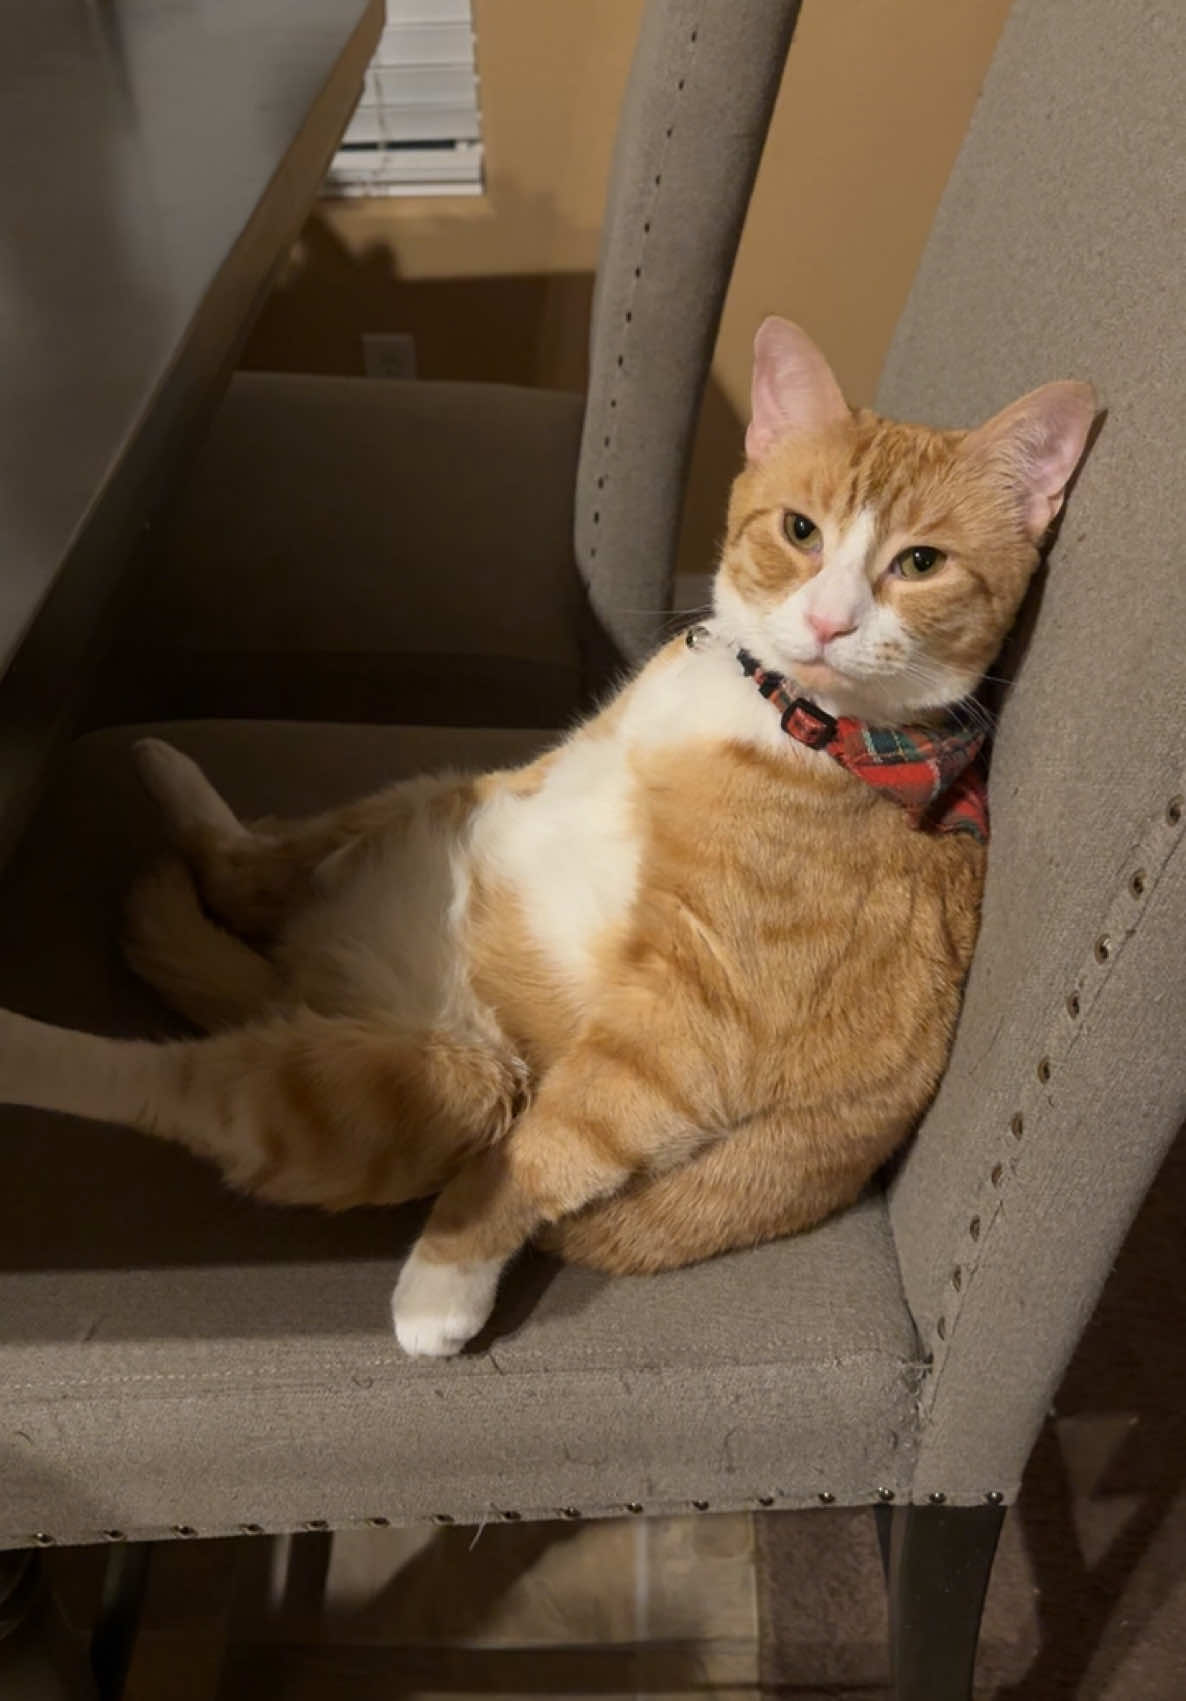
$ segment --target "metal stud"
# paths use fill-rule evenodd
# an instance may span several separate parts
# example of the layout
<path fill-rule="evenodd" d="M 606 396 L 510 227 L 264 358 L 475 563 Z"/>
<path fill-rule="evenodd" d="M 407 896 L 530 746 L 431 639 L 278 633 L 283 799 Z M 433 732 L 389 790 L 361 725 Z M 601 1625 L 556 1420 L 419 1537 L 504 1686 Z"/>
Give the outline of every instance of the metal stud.
<path fill-rule="evenodd" d="M 177 1524 L 172 1527 L 174 1535 L 183 1538 L 191 1538 L 196 1536 L 197 1532 L 194 1527 L 184 1524 Z"/>
<path fill-rule="evenodd" d="M 438 1513 L 432 1515 L 432 1521 L 439 1525 L 452 1525 L 455 1521 L 453 1515 L 445 1513 Z"/>
<path fill-rule="evenodd" d="M 757 1503 L 760 1507 L 768 1509 L 775 1505 L 775 1497 L 771 1495 L 762 1495 L 757 1497 Z"/>
<path fill-rule="evenodd" d="M 116 1528 L 108 1528 L 101 1532 L 104 1540 L 115 1543 L 126 1541 L 127 1537 L 123 1530 Z"/>
<path fill-rule="evenodd" d="M 503 1511 L 502 1516 L 505 1522 L 517 1522 L 522 1520 L 522 1514 L 519 1510 L 509 1509 Z"/>
<path fill-rule="evenodd" d="M 940 1340 L 946 1340 L 947 1332 L 946 1320 L 941 1314 L 936 1321 L 936 1333 Z"/>
<path fill-rule="evenodd" d="M 239 1525 L 240 1534 L 251 1536 L 260 1535 L 264 1533 L 263 1526 L 258 1523 L 252 1522 L 246 1522 Z"/>
<path fill-rule="evenodd" d="M 1067 996 L 1066 1003 L 1067 1012 L 1073 1020 L 1079 1018 L 1081 1011 L 1081 1002 L 1079 994 L 1073 991 Z"/>
<path fill-rule="evenodd" d="M 940 1506 L 946 1504 L 946 1494 L 941 1491 L 932 1491 L 928 1496 L 928 1503 L 934 1506 Z"/>
<path fill-rule="evenodd" d="M 1052 1065 L 1049 1057 L 1044 1057 L 1039 1060 L 1037 1067 L 1037 1071 L 1038 1079 L 1044 1084 L 1049 1082 L 1052 1074 Z"/>
<path fill-rule="evenodd" d="M 981 1229 L 981 1221 L 979 1216 L 974 1216 L 969 1223 L 969 1234 L 974 1242 L 979 1240 Z"/>
<path fill-rule="evenodd" d="M 1002 1181 L 1004 1172 L 1003 1165 L 998 1164 L 993 1167 L 990 1177 L 991 1182 L 994 1187 L 999 1188 Z"/>
<path fill-rule="evenodd" d="M 1097 938 L 1094 947 L 1094 955 L 1101 964 L 1107 962 L 1112 954 L 1112 942 L 1109 936 L 1105 934 Z"/>
<path fill-rule="evenodd" d="M 1169 824 L 1175 826 L 1181 822 L 1186 801 L 1181 795 L 1176 795 L 1168 802 L 1166 810 L 1166 819 Z"/>
<path fill-rule="evenodd" d="M 568 1507 L 563 1509 L 562 1514 L 565 1519 L 572 1520 L 580 1519 L 582 1515 L 580 1510 L 574 1507 Z"/>
<path fill-rule="evenodd" d="M 306 1531 L 313 1532 L 319 1532 L 326 1531 L 330 1528 L 329 1521 L 324 1519 L 312 1519 L 304 1522 L 303 1527 Z"/>
<path fill-rule="evenodd" d="M 954 1290 L 958 1292 L 962 1289 L 962 1269 L 959 1265 L 952 1270 L 951 1280 L 951 1284 Z"/>
<path fill-rule="evenodd" d="M 367 1518 L 366 1522 L 369 1527 L 378 1528 L 386 1528 L 390 1526 L 390 1519 L 382 1515 L 374 1515 Z"/>
<path fill-rule="evenodd" d="M 988 1504 L 996 1507 L 1001 1507 L 1004 1503 L 1004 1494 L 1000 1491 L 988 1491 L 985 1495 L 985 1499 Z"/>
<path fill-rule="evenodd" d="M 626 1504 L 626 1511 L 633 1515 L 642 1515 L 644 1511 L 643 1504 L 636 1502 L 631 1502 Z"/>
<path fill-rule="evenodd" d="M 1147 883 L 1147 875 L 1143 869 L 1138 869 L 1132 875 L 1129 882 L 1129 891 L 1134 898 L 1139 898 L 1144 895 Z"/>
<path fill-rule="evenodd" d="M 820 1491 L 818 1495 L 819 1501 L 825 1505 L 831 1505 L 835 1503 L 835 1494 L 830 1491 Z"/>
<path fill-rule="evenodd" d="M 876 1492 L 878 1500 L 884 1504 L 888 1504 L 894 1501 L 895 1497 L 895 1491 L 886 1487 L 879 1487 Z"/>
<path fill-rule="evenodd" d="M 694 1509 L 701 1512 L 708 1511 L 710 1503 L 705 1500 L 694 1500 L 692 1503 Z"/>
<path fill-rule="evenodd" d="M 56 1539 L 52 1534 L 43 1531 L 39 1531 L 34 1533 L 33 1541 L 40 1546 L 49 1546 L 55 1544 Z"/>

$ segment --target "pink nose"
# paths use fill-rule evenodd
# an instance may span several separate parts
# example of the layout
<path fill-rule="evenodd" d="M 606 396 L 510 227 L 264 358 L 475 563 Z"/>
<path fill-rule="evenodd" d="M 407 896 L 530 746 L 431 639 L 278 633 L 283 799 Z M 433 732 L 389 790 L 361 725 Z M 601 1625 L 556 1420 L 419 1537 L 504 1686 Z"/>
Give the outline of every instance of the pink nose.
<path fill-rule="evenodd" d="M 825 644 L 834 638 L 855 630 L 855 623 L 842 617 L 825 615 L 812 611 L 807 613 L 806 620 L 821 644 Z"/>

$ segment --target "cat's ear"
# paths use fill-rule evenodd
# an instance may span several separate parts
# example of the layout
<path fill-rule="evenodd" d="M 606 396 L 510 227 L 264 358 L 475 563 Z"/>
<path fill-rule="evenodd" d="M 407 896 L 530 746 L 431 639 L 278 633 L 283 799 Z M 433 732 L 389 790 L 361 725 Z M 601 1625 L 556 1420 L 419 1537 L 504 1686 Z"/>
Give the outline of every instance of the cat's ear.
<path fill-rule="evenodd" d="M 778 317 L 768 317 L 762 324 L 755 337 L 751 415 L 744 448 L 749 461 L 761 461 L 779 437 L 791 430 L 814 430 L 849 417 L 850 411 L 827 361 L 800 327 Z"/>
<path fill-rule="evenodd" d="M 986 456 L 993 464 L 1005 466 L 1024 503 L 1023 516 L 1027 533 L 1037 543 L 1061 509 L 1067 486 L 1083 454 L 1097 409 L 1096 393 L 1089 384 L 1068 380 L 1049 383 L 1027 394 L 968 435 L 966 445 L 974 454 Z"/>

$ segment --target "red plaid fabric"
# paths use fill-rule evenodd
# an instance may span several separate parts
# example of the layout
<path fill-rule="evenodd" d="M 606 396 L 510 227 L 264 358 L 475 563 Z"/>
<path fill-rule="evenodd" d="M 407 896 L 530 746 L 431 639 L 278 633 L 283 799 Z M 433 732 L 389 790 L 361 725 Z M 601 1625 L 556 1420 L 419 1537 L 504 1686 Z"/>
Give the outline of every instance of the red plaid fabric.
<path fill-rule="evenodd" d="M 984 740 L 983 731 L 965 726 L 952 717 L 941 727 L 879 728 L 850 717 L 833 718 L 805 697 L 793 696 L 785 676 L 764 668 L 746 651 L 738 650 L 739 664 L 765 697 L 780 711 L 782 729 L 798 742 L 825 751 L 842 766 L 904 808 L 913 826 L 942 833 L 965 832 L 986 845 L 989 831 L 986 784 L 978 759 Z"/>

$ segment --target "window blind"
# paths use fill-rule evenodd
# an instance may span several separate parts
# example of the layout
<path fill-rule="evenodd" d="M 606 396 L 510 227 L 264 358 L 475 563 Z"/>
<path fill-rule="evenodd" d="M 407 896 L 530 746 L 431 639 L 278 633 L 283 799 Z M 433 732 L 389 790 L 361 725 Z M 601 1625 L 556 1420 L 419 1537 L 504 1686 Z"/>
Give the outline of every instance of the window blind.
<path fill-rule="evenodd" d="M 366 76 L 362 96 L 331 165 L 326 184 L 329 195 L 480 194 L 483 160 L 471 0 L 387 0 L 387 22 Z"/>

